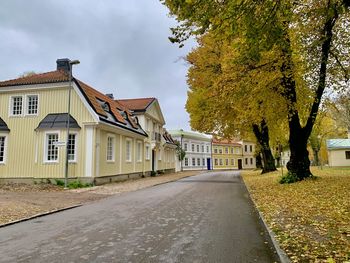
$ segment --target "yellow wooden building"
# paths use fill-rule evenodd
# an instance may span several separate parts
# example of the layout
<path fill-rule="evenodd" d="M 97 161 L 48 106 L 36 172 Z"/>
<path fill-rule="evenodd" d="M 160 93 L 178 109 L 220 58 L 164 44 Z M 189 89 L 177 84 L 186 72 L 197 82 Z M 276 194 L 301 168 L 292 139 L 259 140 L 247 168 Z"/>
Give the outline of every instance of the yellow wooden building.
<path fill-rule="evenodd" d="M 68 172 L 70 180 L 78 180 L 92 182 L 97 184 L 151 174 L 152 167 L 147 163 L 152 159 L 150 144 L 152 140 L 141 126 L 138 117 L 124 105 L 113 99 L 111 95 L 102 94 L 95 89 L 74 77 L 70 80 L 71 68 L 70 59 L 58 59 L 57 64 L 57 69 L 53 71 L 0 82 L 0 181 L 30 181 L 46 179 L 64 178 L 65 170 L 66 151 L 68 151 L 69 168 Z M 163 144 L 173 145 L 171 137 L 160 133 Z M 157 166 L 163 170 L 175 170 L 175 164 L 166 166 L 161 163 Z M 69 134 L 68 147 L 66 147 L 68 122 L 69 124 Z M 70 115 L 68 120 L 68 104 L 70 104 Z"/>
<path fill-rule="evenodd" d="M 224 139 L 213 138 L 212 143 L 212 149 L 213 169 L 216 170 L 242 169 L 249 169 L 256 168 L 256 161 L 254 156 L 255 150 L 255 143 L 247 141 L 236 141 Z"/>

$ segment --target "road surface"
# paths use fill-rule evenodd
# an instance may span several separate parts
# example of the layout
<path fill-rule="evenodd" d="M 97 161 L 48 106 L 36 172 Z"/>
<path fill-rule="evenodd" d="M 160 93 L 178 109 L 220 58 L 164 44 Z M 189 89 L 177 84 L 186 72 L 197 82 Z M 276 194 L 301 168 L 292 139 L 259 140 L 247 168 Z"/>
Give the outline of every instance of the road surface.
<path fill-rule="evenodd" d="M 237 172 L 212 172 L 186 178 L 178 181 L 115 196 L 77 208 L 46 216 L 9 226 L 0 229 L 0 262 L 160 262 L 270 262 L 277 262 L 276 255 L 268 241 L 266 234 L 258 219 L 241 178 Z"/>

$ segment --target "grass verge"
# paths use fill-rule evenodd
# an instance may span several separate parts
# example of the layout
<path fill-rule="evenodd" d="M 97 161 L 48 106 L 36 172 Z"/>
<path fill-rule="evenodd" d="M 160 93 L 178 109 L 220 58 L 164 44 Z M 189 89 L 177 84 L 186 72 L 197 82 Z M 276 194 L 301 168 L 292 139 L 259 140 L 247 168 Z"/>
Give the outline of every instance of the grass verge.
<path fill-rule="evenodd" d="M 316 180 L 306 180 L 292 184 L 279 184 L 279 180 L 281 176 L 281 171 L 262 175 L 261 176 L 259 171 L 243 171 L 242 176 L 257 207 L 264 216 L 269 226 L 274 232 L 281 246 L 290 258 L 292 262 L 350 262 L 350 170 L 336 169 L 327 169 L 321 170 L 317 168 L 312 170 L 313 174 L 317 176 Z"/>

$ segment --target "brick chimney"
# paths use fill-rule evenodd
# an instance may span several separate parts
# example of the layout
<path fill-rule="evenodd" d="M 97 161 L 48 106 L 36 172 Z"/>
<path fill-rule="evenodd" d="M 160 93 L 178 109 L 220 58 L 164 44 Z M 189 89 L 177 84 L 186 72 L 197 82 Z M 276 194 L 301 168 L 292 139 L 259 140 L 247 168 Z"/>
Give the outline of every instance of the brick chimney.
<path fill-rule="evenodd" d="M 68 58 L 65 58 L 61 59 L 57 59 L 56 62 L 57 66 L 57 70 L 62 70 L 66 73 L 68 74 L 69 73 L 71 68 L 70 61 Z"/>

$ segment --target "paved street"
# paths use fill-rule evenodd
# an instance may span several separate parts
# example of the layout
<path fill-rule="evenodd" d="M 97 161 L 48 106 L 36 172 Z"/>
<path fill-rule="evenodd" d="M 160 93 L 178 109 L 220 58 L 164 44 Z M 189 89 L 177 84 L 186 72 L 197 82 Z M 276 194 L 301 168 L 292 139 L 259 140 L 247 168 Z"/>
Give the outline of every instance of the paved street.
<path fill-rule="evenodd" d="M 115 196 L 77 208 L 6 227 L 0 229 L 0 262 L 163 262 L 272 262 L 277 261 L 273 252 L 270 248 L 253 208 L 244 185 L 236 172 L 219 172 L 217 173 L 208 173 L 186 178 L 178 181 Z"/>

